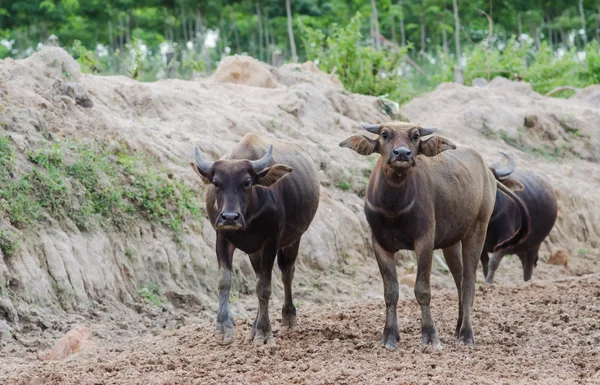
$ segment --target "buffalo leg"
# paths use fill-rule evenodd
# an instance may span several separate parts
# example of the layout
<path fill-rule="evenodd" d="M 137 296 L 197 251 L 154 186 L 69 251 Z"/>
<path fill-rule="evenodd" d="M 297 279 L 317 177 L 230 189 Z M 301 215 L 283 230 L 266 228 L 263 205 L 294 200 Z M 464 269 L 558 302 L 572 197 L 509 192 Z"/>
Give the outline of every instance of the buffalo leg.
<path fill-rule="evenodd" d="M 230 344 L 233 340 L 233 333 L 234 325 L 232 316 L 229 305 L 229 298 L 232 280 L 232 257 L 236 247 L 217 233 L 216 250 L 218 260 L 219 272 L 218 284 L 219 300 L 219 307 L 217 317 L 217 329 L 223 344 Z"/>
<path fill-rule="evenodd" d="M 458 302 L 459 300 L 458 309 L 458 316 L 457 325 L 455 331 L 455 337 L 458 338 L 459 332 L 462 325 L 463 313 L 461 298 L 462 274 L 462 267 L 461 246 L 460 242 L 455 245 L 445 249 L 443 249 L 444 256 L 449 269 L 454 279 L 458 294 Z"/>
<path fill-rule="evenodd" d="M 498 268 L 501 261 L 504 256 L 505 255 L 503 251 L 498 251 L 494 253 L 491 256 L 488 267 L 488 272 L 486 276 L 486 283 L 491 284 L 493 283 L 495 273 Z"/>
<path fill-rule="evenodd" d="M 481 254 L 480 260 L 481 260 L 482 267 L 483 273 L 484 278 L 487 277 L 489 269 L 488 270 L 489 260 L 489 256 L 486 250 L 484 249 Z"/>
<path fill-rule="evenodd" d="M 256 285 L 256 289 L 259 305 L 256 319 L 253 328 L 253 341 L 256 347 L 266 343 L 270 344 L 275 342 L 272 335 L 268 309 L 268 305 L 271 293 L 271 283 L 272 271 L 275 260 L 277 250 L 274 245 L 264 245 L 260 253 L 251 254 L 250 258 L 257 277 Z"/>
<path fill-rule="evenodd" d="M 399 337 L 396 311 L 399 294 L 398 291 L 398 284 L 397 273 L 394 258 L 394 252 L 387 251 L 381 247 L 373 236 L 373 244 L 375 253 L 381 276 L 382 276 L 384 287 L 384 296 L 386 307 L 386 320 L 381 342 L 382 345 L 389 350 L 395 350 Z"/>
<path fill-rule="evenodd" d="M 431 292 L 430 281 L 433 252 L 433 247 L 417 245 L 415 249 L 417 256 L 417 275 L 414 290 L 416 299 L 420 306 L 422 315 L 421 320 L 422 344 L 430 344 L 435 347 L 439 347 L 440 345 L 434 321 L 430 310 Z"/>
<path fill-rule="evenodd" d="M 474 303 L 475 291 L 476 272 L 486 236 L 487 224 L 485 221 L 480 223 L 476 223 L 468 237 L 462 240 L 463 266 L 461 292 L 461 304 L 463 308 L 463 318 L 461 327 L 459 331 L 459 341 L 466 345 L 473 345 L 474 339 L 470 317 L 471 309 Z"/>
<path fill-rule="evenodd" d="M 525 253 L 524 257 L 522 260 L 523 264 L 524 280 L 526 282 L 531 280 L 533 272 L 534 267 L 538 259 L 539 247 Z"/>
<path fill-rule="evenodd" d="M 292 291 L 292 285 L 295 269 L 295 262 L 297 257 L 300 240 L 299 240 L 288 246 L 279 250 L 277 256 L 277 262 L 282 274 L 282 280 L 284 287 L 284 303 L 282 309 L 282 318 L 281 325 L 285 328 L 290 328 L 297 325 L 296 314 L 296 309 L 293 302 Z"/>

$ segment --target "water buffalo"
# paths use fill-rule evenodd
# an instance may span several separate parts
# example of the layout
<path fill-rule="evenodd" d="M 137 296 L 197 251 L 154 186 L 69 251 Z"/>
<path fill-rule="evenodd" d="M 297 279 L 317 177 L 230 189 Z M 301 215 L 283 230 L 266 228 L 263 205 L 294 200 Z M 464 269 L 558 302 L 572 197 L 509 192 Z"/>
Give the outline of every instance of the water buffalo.
<path fill-rule="evenodd" d="M 499 242 L 512 234 L 521 224 L 521 213 L 513 199 L 509 199 L 499 191 L 496 196 L 496 200 L 492 216 L 490 220 L 484 247 L 481 256 L 483 271 L 487 283 L 493 283 L 495 273 L 502 259 L 505 254 L 517 254 L 523 265 L 524 280 L 528 281 L 532 278 L 533 269 L 537 264 L 539 248 L 554 226 L 557 216 L 557 199 L 552 186 L 546 179 L 532 171 L 526 170 L 513 172 L 515 168 L 515 162 L 508 156 L 509 163 L 507 167 L 492 166 L 491 168 L 496 177 L 501 183 L 515 191 L 515 195 L 525 204 L 531 218 L 531 232 L 521 244 L 494 252 L 495 247 Z M 493 253 L 490 260 L 487 253 Z"/>
<path fill-rule="evenodd" d="M 271 292 L 271 275 L 276 256 L 282 274 L 285 296 L 282 311 L 282 327 L 293 327 L 296 323 L 296 310 L 292 298 L 292 283 L 300 240 L 312 221 L 318 208 L 320 187 L 317 168 L 302 147 L 282 140 L 247 134 L 227 156 L 214 162 L 205 160 L 196 146 L 195 151 L 195 163 L 191 164 L 208 186 L 206 190 L 206 204 L 208 215 L 216 232 L 216 252 L 219 265 L 219 308 L 217 318 L 217 329 L 224 345 L 232 342 L 234 324 L 229 305 L 229 296 L 232 278 L 232 258 L 234 250 L 238 248 L 248 254 L 257 277 L 256 290 L 259 303 L 258 312 L 249 337 L 257 346 L 267 343 L 274 343 L 268 312 L 268 305 Z"/>
<path fill-rule="evenodd" d="M 414 250 L 418 261 L 416 281 L 414 291 L 422 313 L 421 327 L 422 343 L 440 346 L 434 321 L 430 311 L 430 279 L 433 251 L 441 248 L 458 290 L 459 312 L 455 334 L 461 342 L 468 345 L 473 344 L 474 340 L 470 317 L 471 307 L 474 300 L 476 271 L 485 238 L 487 226 L 493 210 L 498 182 L 479 154 L 471 148 L 456 148 L 450 141 L 439 137 L 421 138 L 435 133 L 436 128 L 423 128 L 411 123 L 392 122 L 383 124 L 360 124 L 364 129 L 379 136 L 375 140 L 361 135 L 352 136 L 340 143 L 340 147 L 347 147 L 363 155 L 380 153 L 370 177 L 365 198 L 365 214 L 372 231 L 372 240 L 377 262 L 383 279 L 386 308 L 386 319 L 381 344 L 391 350 L 395 349 L 399 337 L 396 310 L 398 298 L 398 284 L 394 255 L 400 249 Z M 528 232 L 526 224 L 497 246 L 503 248 L 517 244 Z M 523 216 L 528 217 L 523 206 Z M 515 196 L 507 188 L 508 195 Z"/>

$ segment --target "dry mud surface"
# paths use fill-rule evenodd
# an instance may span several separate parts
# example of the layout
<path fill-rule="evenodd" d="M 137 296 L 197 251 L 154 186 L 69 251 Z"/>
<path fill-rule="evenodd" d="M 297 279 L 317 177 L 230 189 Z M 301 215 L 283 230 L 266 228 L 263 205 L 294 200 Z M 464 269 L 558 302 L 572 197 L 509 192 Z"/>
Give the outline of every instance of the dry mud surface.
<path fill-rule="evenodd" d="M 6 357 L 0 360 L 0 384 L 283 384 L 287 383 L 320 384 L 600 384 L 600 274 L 573 275 L 560 266 L 540 265 L 537 272 L 541 278 L 529 283 L 520 283 L 520 267 L 516 259 L 505 261 L 499 272 L 500 283 L 493 286 L 478 284 L 473 318 L 476 343 L 475 347 L 462 347 L 455 342 L 453 334 L 457 313 L 457 295 L 446 283 L 452 282 L 450 276 L 436 276 L 432 307 L 443 349 L 435 351 L 420 344 L 420 311 L 416 302 L 407 296 L 400 300 L 398 308 L 400 339 L 397 351 L 389 352 L 377 346 L 384 320 L 383 298 L 352 299 L 348 297 L 321 304 L 306 303 L 298 309 L 300 328 L 282 335 L 278 333 L 280 301 L 275 297 L 270 316 L 276 332 L 276 346 L 257 348 L 244 342 L 251 321 L 246 317 L 236 319 L 235 343 L 224 347 L 216 343 L 213 323 L 205 319 L 178 329 L 126 339 L 97 340 L 93 348 L 59 362 L 40 362 L 34 355 L 18 358 Z M 379 286 L 374 270 L 371 279 Z M 103 325 L 91 325 L 91 329 L 100 329 Z M 576 269 L 575 274 L 583 274 L 586 270 Z"/>

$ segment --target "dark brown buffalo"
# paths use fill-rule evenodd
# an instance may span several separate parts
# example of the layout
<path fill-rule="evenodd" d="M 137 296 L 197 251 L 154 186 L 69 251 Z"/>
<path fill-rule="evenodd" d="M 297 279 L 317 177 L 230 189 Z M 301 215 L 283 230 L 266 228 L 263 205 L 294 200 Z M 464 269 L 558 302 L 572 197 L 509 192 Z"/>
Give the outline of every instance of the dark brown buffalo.
<path fill-rule="evenodd" d="M 398 298 L 398 284 L 394 255 L 400 249 L 415 250 L 418 262 L 415 295 L 422 311 L 421 330 L 423 344 L 440 345 L 434 321 L 430 311 L 430 279 L 433 251 L 437 249 L 443 249 L 445 259 L 452 274 L 459 294 L 459 310 L 456 335 L 462 343 L 471 345 L 474 341 L 470 315 L 475 293 L 475 275 L 485 238 L 487 226 L 493 210 L 498 182 L 479 154 L 475 150 L 468 148 L 455 149 L 454 145 L 445 139 L 434 136 L 428 140 L 421 138 L 433 133 L 436 129 L 423 128 L 410 123 L 393 122 L 378 125 L 360 124 L 364 129 L 379 136 L 375 140 L 361 135 L 352 136 L 339 145 L 350 148 L 362 155 L 380 153 L 370 177 L 365 198 L 365 214 L 372 231 L 372 239 L 376 257 L 383 280 L 387 316 L 381 343 L 388 349 L 394 349 L 399 339 L 396 310 Z M 517 243 L 526 235 L 528 226 L 524 226 L 499 245 L 504 248 Z M 435 155 L 430 157 L 422 154 Z"/>
<path fill-rule="evenodd" d="M 216 231 L 216 252 L 219 265 L 219 307 L 217 319 L 217 328 L 225 344 L 231 343 L 234 325 L 229 305 L 229 298 L 232 276 L 231 269 L 234 250 L 238 248 L 248 254 L 257 277 L 256 290 L 259 303 L 258 312 L 249 338 L 257 345 L 274 342 L 268 312 L 268 305 L 271 292 L 271 276 L 276 256 L 282 274 L 285 296 L 282 312 L 282 327 L 293 327 L 296 323 L 296 311 L 292 298 L 292 283 L 300 239 L 314 218 L 319 202 L 319 183 L 317 170 L 303 148 L 285 141 L 247 134 L 226 158 L 214 162 L 205 160 L 196 146 L 195 151 L 196 162 L 193 166 L 208 186 L 206 192 L 206 203 L 208 215 Z"/>
<path fill-rule="evenodd" d="M 493 212 L 488 228 L 484 248 L 481 255 L 482 266 L 487 283 L 493 283 L 495 273 L 502 259 L 505 254 L 516 254 L 520 259 L 523 266 L 524 280 L 528 281 L 532 278 L 533 269 L 537 264 L 539 249 L 543 240 L 547 237 L 554 225 L 557 217 L 557 199 L 551 184 L 544 178 L 532 171 L 526 170 L 513 172 L 515 168 L 514 161 L 508 156 L 509 166 L 502 168 L 491 166 L 492 170 L 500 182 L 514 190 L 516 195 L 526 206 L 531 218 L 531 232 L 520 244 L 494 252 L 495 248 L 499 242 L 512 234 L 521 224 L 522 219 L 521 212 L 517 206 L 515 201 L 498 191 Z M 493 253 L 490 260 L 487 253 Z"/>

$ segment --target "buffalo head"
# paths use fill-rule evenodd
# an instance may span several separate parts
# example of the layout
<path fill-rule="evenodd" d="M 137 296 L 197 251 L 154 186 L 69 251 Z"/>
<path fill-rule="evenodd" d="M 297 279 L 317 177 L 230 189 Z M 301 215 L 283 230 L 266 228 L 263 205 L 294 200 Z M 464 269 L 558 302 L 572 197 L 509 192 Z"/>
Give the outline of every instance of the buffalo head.
<path fill-rule="evenodd" d="M 257 160 L 231 160 L 221 159 L 213 162 L 204 159 L 198 147 L 195 147 L 195 163 L 191 163 L 194 169 L 206 184 L 212 184 L 213 191 L 215 196 L 217 215 L 214 225 L 217 230 L 242 230 L 246 228 L 246 218 L 252 217 L 251 209 L 252 191 L 255 186 L 262 186 L 267 187 L 273 184 L 292 171 L 291 167 L 281 164 L 268 165 L 272 161 L 273 146 L 271 145 L 265 155 Z"/>
<path fill-rule="evenodd" d="M 362 135 L 355 135 L 341 142 L 339 146 L 349 148 L 362 155 L 369 155 L 373 153 L 381 154 L 384 165 L 393 172 L 402 173 L 409 168 L 415 166 L 415 157 L 420 154 L 427 156 L 434 156 L 448 149 L 456 149 L 455 145 L 445 138 L 432 135 L 438 128 L 425 128 L 411 123 L 399 122 L 391 122 L 382 124 L 371 124 L 361 123 L 362 128 L 374 134 L 378 134 L 378 138 L 372 139 Z"/>

